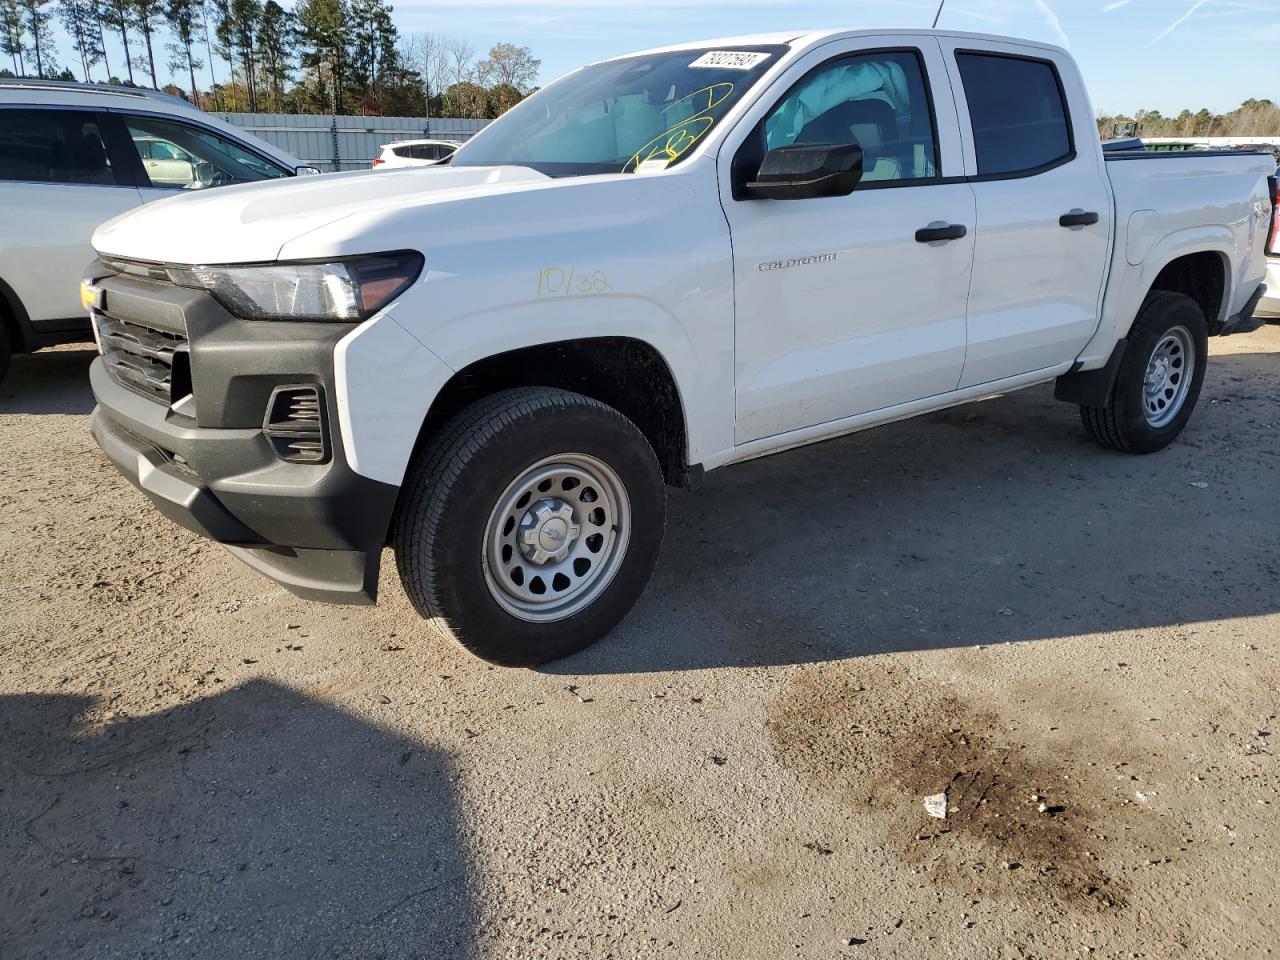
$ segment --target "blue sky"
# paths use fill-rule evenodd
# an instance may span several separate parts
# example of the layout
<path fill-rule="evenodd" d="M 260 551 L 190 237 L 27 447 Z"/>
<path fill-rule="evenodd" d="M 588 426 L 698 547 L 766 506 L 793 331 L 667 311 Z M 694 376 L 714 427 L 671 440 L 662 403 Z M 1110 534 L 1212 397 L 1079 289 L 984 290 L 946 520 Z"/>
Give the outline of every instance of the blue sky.
<path fill-rule="evenodd" d="M 1205 107 L 1217 113 L 1234 108 L 1246 97 L 1267 97 L 1280 102 L 1280 0 L 947 0 L 939 26 L 1058 42 L 1069 47 L 1080 63 L 1095 106 L 1101 112 L 1130 112 L 1139 108 L 1172 111 Z M 928 26 L 938 0 L 857 0 L 783 3 L 751 0 L 394 0 L 394 19 L 403 34 L 431 31 L 465 37 L 481 52 L 502 39 L 529 46 L 543 61 L 542 78 L 545 82 L 582 63 L 638 49 L 688 40 L 754 32 L 829 27 Z M 61 37 L 59 62 L 71 60 L 69 44 Z"/>

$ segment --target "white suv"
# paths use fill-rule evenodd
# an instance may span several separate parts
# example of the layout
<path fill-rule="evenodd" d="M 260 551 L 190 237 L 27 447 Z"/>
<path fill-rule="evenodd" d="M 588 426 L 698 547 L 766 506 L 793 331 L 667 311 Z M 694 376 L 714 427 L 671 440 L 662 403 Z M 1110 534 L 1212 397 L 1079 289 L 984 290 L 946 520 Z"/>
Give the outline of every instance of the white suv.
<path fill-rule="evenodd" d="M 438 164 L 452 156 L 461 144 L 452 141 L 440 140 L 419 139 L 390 142 L 381 146 L 379 155 L 372 161 L 372 168 L 387 167 L 429 166 Z"/>
<path fill-rule="evenodd" d="M 135 88 L 48 81 L 0 80 L 0 281 L 0 378 L 5 374 L 10 352 L 26 352 L 57 343 L 91 339 L 90 329 L 77 289 L 84 266 L 94 258 L 89 239 L 96 225 L 145 202 L 188 190 L 317 172 L 291 156 L 167 94 Z"/>

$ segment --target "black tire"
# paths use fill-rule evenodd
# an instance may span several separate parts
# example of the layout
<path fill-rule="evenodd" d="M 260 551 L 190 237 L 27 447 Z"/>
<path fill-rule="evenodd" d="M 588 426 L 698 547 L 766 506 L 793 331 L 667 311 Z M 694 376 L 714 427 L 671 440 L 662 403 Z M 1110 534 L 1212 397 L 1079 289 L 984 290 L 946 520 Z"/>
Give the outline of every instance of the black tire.
<path fill-rule="evenodd" d="M 1201 390 L 1208 356 L 1207 325 L 1201 307 L 1187 295 L 1164 291 L 1153 291 L 1146 298 L 1129 333 L 1127 347 L 1119 368 L 1109 404 L 1102 407 L 1080 406 L 1081 419 L 1088 435 L 1103 448 L 1138 454 L 1153 453 L 1166 447 L 1180 434 L 1192 414 Z M 1188 332 L 1194 352 L 1190 382 L 1175 414 L 1167 422 L 1154 424 L 1148 420 L 1145 378 L 1154 350 L 1172 332 L 1180 328 Z"/>
<path fill-rule="evenodd" d="M 0 383 L 4 380 L 8 373 L 12 352 L 12 345 L 9 332 L 5 325 L 3 313 L 0 311 Z"/>
<path fill-rule="evenodd" d="M 665 488 L 659 464 L 647 439 L 632 422 L 612 407 L 578 394 L 559 389 L 532 387 L 504 391 L 476 402 L 453 417 L 410 466 L 393 525 L 392 540 L 401 581 L 417 612 L 475 656 L 503 666 L 532 666 L 565 657 L 600 640 L 620 622 L 640 596 L 656 564 L 665 526 Z M 535 622 L 514 614 L 499 601 L 503 588 L 491 584 L 486 551 L 500 504 L 527 470 L 550 459 L 579 455 L 604 463 L 620 482 L 629 506 L 628 539 L 612 556 L 613 572 L 586 606 L 558 620 Z"/>

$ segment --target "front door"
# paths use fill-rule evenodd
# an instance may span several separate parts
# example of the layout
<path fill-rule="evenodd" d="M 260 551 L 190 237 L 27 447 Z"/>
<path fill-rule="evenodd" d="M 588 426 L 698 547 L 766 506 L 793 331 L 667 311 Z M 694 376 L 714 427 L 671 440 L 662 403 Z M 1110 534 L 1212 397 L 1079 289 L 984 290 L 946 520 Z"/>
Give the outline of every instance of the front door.
<path fill-rule="evenodd" d="M 963 39 L 940 38 L 956 92 L 970 175 L 978 204 L 973 278 L 968 304 L 968 351 L 961 387 L 973 386 L 1056 367 L 1075 359 L 1097 328 L 1112 233 L 1112 202 L 1091 112 L 1083 109 L 1089 99 L 1066 55 L 1010 43 L 979 51 L 967 51 Z M 1068 104 L 1080 104 L 1073 116 Z"/>
<path fill-rule="evenodd" d="M 928 38 L 906 45 L 898 38 L 881 50 L 865 39 L 825 48 L 780 84 L 740 149 L 757 152 L 790 144 L 858 142 L 864 153 L 864 176 L 849 196 L 794 200 L 725 199 L 735 262 L 736 356 L 736 443 L 741 444 L 955 390 L 962 371 L 966 344 L 965 315 L 974 240 L 975 200 L 971 187 L 961 179 L 958 130 L 937 43 Z M 919 229 L 949 227 L 953 239 L 916 239 Z M 956 179 L 942 181 L 944 170 Z"/>

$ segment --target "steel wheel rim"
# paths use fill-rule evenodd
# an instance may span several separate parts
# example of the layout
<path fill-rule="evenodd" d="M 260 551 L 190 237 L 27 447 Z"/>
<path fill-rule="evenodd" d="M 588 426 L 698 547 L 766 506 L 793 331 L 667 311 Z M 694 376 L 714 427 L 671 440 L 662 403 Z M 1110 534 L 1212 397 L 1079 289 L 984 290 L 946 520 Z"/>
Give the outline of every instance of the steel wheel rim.
<path fill-rule="evenodd" d="M 630 502 L 625 488 L 615 471 L 601 460 L 586 454 L 570 453 L 547 458 L 525 469 L 500 495 L 486 525 L 483 550 L 483 566 L 486 583 L 494 600 L 511 615 L 528 622 L 549 622 L 568 618 L 589 606 L 609 587 L 625 556 L 630 534 Z"/>
<path fill-rule="evenodd" d="M 1152 428 L 1162 428 L 1175 419 L 1185 404 L 1194 374 L 1196 361 L 1195 343 L 1189 330 L 1182 326 L 1175 326 L 1166 332 L 1157 343 L 1149 359 L 1143 383 L 1143 410 L 1146 421 Z"/>

